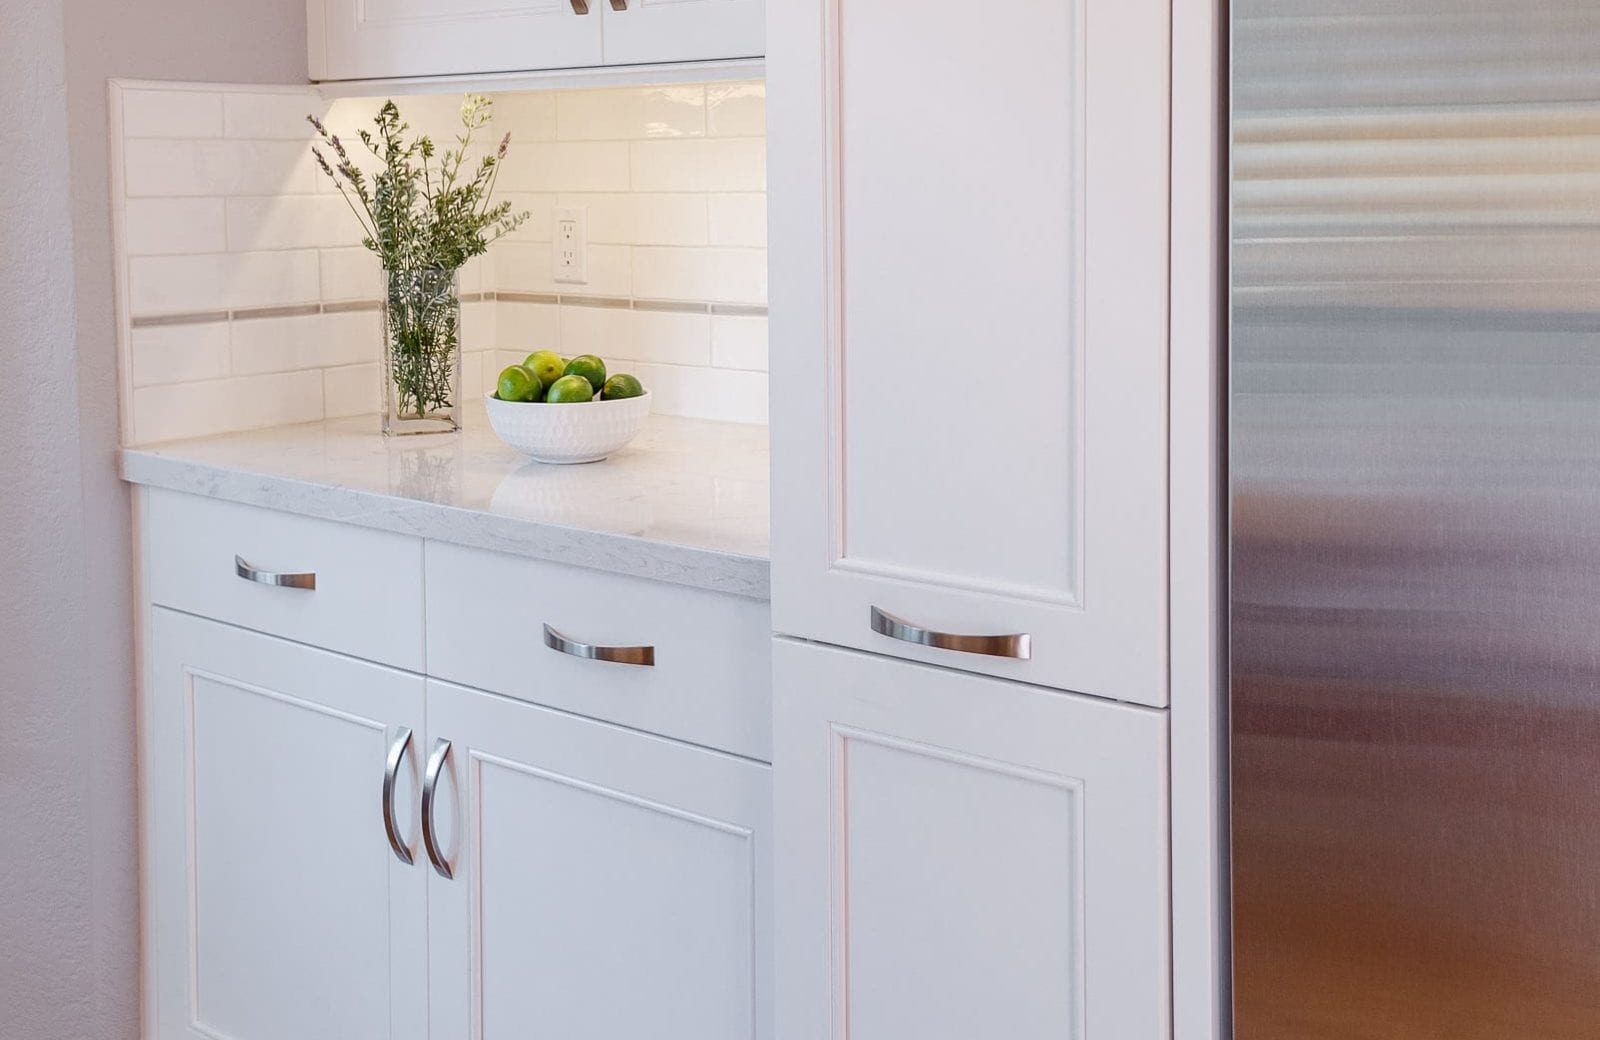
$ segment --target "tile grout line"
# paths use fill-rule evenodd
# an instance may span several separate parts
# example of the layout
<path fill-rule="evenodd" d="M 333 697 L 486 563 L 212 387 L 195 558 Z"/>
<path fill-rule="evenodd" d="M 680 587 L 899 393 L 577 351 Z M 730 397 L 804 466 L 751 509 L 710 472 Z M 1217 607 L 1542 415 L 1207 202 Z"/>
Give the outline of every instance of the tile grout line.
<path fill-rule="evenodd" d="M 603 309 L 706 314 L 712 316 L 766 317 L 768 310 L 767 306 L 758 305 L 667 299 L 489 291 L 461 294 L 459 299 L 462 304 L 485 302 L 510 302 Z M 130 326 L 135 329 L 171 327 L 231 321 L 242 321 L 380 310 L 383 301 L 373 299 L 256 307 L 131 317 Z"/>

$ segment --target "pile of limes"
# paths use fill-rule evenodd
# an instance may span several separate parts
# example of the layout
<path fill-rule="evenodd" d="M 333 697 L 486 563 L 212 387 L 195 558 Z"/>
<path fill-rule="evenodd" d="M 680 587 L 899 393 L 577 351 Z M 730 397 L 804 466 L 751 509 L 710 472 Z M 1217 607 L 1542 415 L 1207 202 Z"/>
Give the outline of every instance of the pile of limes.
<path fill-rule="evenodd" d="M 639 380 L 630 374 L 620 373 L 608 377 L 605 363 L 600 357 L 586 354 L 565 361 L 555 351 L 539 350 L 529 355 L 522 364 L 506 367 L 498 377 L 496 398 L 503 401 L 517 402 L 571 403 L 622 399 L 641 396 L 645 391 Z"/>

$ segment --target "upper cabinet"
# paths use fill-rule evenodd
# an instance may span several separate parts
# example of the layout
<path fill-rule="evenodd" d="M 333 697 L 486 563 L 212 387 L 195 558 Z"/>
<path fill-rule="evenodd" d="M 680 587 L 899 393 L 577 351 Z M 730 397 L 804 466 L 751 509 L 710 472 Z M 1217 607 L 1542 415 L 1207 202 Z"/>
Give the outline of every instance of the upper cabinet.
<path fill-rule="evenodd" d="M 776 630 L 809 639 L 1156 706 L 1166 704 L 1166 576 L 1169 12 L 1168 0 L 1025 0 L 1003 8 L 895 0 L 772 0 L 768 78 L 773 467 L 793 493 L 776 497 L 773 514 L 773 611 Z"/>
<path fill-rule="evenodd" d="M 760 57 L 764 48 L 763 0 L 307 0 L 309 63 L 312 80 L 336 80 L 472 74 L 752 57 Z"/>

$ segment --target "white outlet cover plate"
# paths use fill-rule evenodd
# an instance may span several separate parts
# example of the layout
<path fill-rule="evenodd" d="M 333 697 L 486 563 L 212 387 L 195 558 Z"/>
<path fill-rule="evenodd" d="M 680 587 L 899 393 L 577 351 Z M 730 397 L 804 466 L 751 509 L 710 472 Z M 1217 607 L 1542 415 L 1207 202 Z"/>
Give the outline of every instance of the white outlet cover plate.
<path fill-rule="evenodd" d="M 586 207 L 555 207 L 552 211 L 552 265 L 555 281 L 559 283 L 576 284 L 587 284 L 587 246 Z"/>

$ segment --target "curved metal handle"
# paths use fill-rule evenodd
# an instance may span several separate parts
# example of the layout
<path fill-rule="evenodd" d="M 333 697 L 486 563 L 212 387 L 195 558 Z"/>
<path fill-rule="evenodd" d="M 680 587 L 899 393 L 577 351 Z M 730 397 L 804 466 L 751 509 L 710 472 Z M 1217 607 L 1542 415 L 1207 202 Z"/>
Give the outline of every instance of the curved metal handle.
<path fill-rule="evenodd" d="M 887 637 L 910 643 L 941 649 L 973 654 L 1024 660 L 1031 659 L 1031 634 L 992 635 L 988 636 L 951 634 L 918 627 L 873 605 L 870 614 L 872 630 Z"/>
<path fill-rule="evenodd" d="M 414 854 L 401 837 L 394 810 L 394 795 L 398 772 L 413 737 L 413 731 L 407 727 L 401 727 L 399 734 L 387 753 L 382 788 L 382 815 L 387 838 L 396 856 L 403 862 L 409 865 L 414 864 Z"/>
<path fill-rule="evenodd" d="M 570 639 L 546 623 L 543 627 L 545 645 L 550 648 L 575 657 L 637 666 L 652 667 L 654 663 L 654 646 L 601 646 L 583 643 Z"/>
<path fill-rule="evenodd" d="M 571 0 L 571 5 L 575 14 L 580 15 L 586 15 L 589 11 L 589 6 L 587 0 Z"/>
<path fill-rule="evenodd" d="M 433 806 L 438 784 L 451 749 L 451 742 L 440 737 L 436 742 L 426 766 L 421 805 L 422 833 L 425 849 L 436 871 L 446 879 L 453 879 L 453 871 L 443 854 L 435 830 Z"/>
<path fill-rule="evenodd" d="M 316 576 L 315 572 L 295 573 L 281 573 L 262 570 L 252 565 L 236 554 L 235 567 L 237 576 L 255 583 L 266 585 L 306 590 L 316 590 Z"/>

